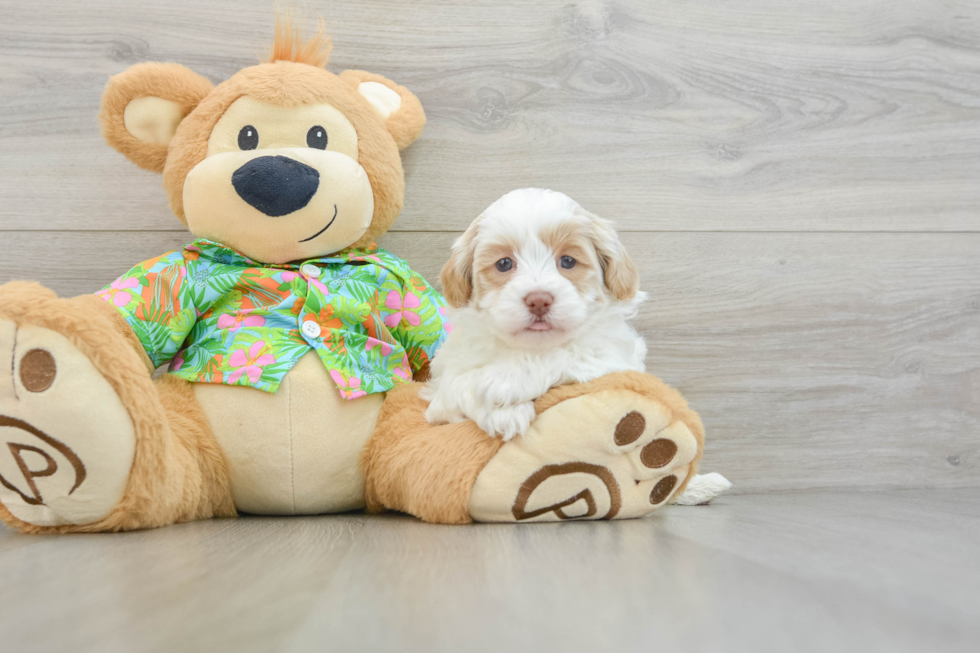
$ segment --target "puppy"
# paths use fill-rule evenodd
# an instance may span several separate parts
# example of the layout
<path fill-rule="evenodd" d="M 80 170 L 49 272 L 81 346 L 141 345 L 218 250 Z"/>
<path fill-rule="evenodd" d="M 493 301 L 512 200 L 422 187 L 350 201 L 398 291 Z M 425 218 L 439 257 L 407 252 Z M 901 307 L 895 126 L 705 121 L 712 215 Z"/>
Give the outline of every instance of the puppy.
<path fill-rule="evenodd" d="M 473 420 L 487 433 L 508 440 L 526 431 L 535 415 L 533 401 L 556 385 L 588 381 L 614 371 L 644 370 L 645 342 L 628 323 L 645 295 L 638 291 L 639 276 L 610 222 L 593 215 L 563 193 L 539 189 L 521 189 L 506 194 L 485 210 L 456 242 L 440 277 L 448 303 L 454 308 L 451 333 L 431 363 L 431 379 L 421 395 L 430 402 L 425 418 L 432 424 Z"/>

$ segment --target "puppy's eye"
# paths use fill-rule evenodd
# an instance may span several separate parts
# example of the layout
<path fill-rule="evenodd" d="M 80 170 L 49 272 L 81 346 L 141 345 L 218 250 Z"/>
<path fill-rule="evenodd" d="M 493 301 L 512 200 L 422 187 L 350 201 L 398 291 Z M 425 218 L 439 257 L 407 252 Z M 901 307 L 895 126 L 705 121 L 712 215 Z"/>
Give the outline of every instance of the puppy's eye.
<path fill-rule="evenodd" d="M 252 125 L 247 125 L 241 129 L 238 136 L 238 145 L 241 150 L 255 150 L 258 144 L 259 138 L 257 130 Z"/>
<path fill-rule="evenodd" d="M 495 266 L 498 271 L 502 272 L 506 272 L 510 271 L 513 267 L 513 263 L 512 259 L 508 258 L 502 258 L 496 262 Z"/>
<path fill-rule="evenodd" d="M 574 267 L 577 263 L 575 259 L 570 256 L 565 255 L 565 256 L 560 257 L 559 262 L 560 267 L 566 269 L 570 269 Z"/>
<path fill-rule="evenodd" d="M 307 141 L 307 145 L 311 148 L 325 150 L 328 142 L 328 138 L 326 130 L 321 126 L 318 125 L 313 127 L 308 131 L 306 139 Z"/>

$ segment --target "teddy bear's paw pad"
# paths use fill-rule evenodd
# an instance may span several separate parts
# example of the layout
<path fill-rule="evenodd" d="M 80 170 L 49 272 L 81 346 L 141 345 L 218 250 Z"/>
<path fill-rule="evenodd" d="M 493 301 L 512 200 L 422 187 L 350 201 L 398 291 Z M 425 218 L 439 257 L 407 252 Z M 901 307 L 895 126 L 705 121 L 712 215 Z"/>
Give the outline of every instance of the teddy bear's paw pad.
<path fill-rule="evenodd" d="M 0 501 L 15 518 L 39 526 L 92 523 L 106 516 L 122 497 L 132 464 L 135 447 L 135 435 L 132 421 L 112 387 L 85 356 L 61 334 L 39 327 L 18 325 L 8 320 L 0 320 L 0 361 L 9 361 L 0 367 Z"/>
<path fill-rule="evenodd" d="M 690 465 L 698 453 L 698 441 L 684 422 L 673 420 L 669 410 L 655 399 L 626 390 L 607 390 L 565 401 L 540 414 L 527 434 L 505 445 L 481 472 L 474 487 L 469 508 L 476 521 L 556 521 L 574 519 L 604 519 L 640 517 L 667 503 L 690 473 Z"/>

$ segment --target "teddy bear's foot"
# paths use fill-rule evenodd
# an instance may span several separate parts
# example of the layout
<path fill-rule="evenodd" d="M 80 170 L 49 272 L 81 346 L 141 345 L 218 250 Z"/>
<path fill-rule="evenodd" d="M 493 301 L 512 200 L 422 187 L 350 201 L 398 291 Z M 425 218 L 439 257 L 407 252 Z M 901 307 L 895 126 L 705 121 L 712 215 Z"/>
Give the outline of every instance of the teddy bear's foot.
<path fill-rule="evenodd" d="M 9 319 L 0 319 L 0 361 L 6 361 L 0 368 L 0 512 L 5 508 L 14 519 L 32 526 L 49 527 L 89 524 L 104 518 L 123 497 L 133 462 L 136 439 L 133 423 L 120 398 L 92 362 L 63 335 L 39 326 L 19 325 Z"/>
<path fill-rule="evenodd" d="M 669 407 L 652 395 L 625 388 L 614 388 L 586 394 L 562 401 L 542 412 L 526 434 L 518 437 L 502 447 L 478 476 L 470 498 L 469 511 L 475 521 L 494 522 L 554 521 L 576 519 L 604 519 L 640 517 L 668 503 L 693 473 L 700 455 L 700 442 L 686 423 Z"/>

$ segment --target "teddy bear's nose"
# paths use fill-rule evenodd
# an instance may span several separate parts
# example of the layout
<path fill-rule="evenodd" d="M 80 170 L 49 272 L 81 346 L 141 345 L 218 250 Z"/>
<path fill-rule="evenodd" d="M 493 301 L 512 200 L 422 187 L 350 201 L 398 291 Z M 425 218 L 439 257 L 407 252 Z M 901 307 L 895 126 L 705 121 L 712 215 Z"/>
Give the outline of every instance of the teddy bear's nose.
<path fill-rule="evenodd" d="M 249 204 L 270 217 L 284 216 L 305 207 L 316 193 L 319 183 L 319 174 L 316 169 L 288 157 L 280 156 L 263 156 L 252 159 L 236 170 L 232 176 L 232 183 L 239 196 Z"/>

